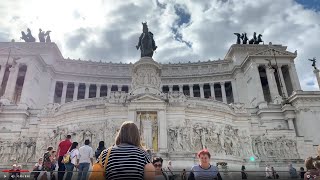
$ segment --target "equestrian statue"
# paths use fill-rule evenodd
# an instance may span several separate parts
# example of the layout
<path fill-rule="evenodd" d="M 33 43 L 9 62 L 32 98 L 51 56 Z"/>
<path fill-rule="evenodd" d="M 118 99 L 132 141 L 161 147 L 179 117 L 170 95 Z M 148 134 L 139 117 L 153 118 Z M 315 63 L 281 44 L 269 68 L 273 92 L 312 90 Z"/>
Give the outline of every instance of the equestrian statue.
<path fill-rule="evenodd" d="M 153 33 L 148 31 L 148 29 L 147 22 L 143 23 L 142 22 L 143 27 L 143 31 L 139 38 L 139 41 L 137 46 L 136 47 L 138 51 L 139 47 L 141 52 L 141 57 L 152 57 L 154 52 L 157 48 L 157 45 L 156 47 L 155 42 L 153 37 Z"/>

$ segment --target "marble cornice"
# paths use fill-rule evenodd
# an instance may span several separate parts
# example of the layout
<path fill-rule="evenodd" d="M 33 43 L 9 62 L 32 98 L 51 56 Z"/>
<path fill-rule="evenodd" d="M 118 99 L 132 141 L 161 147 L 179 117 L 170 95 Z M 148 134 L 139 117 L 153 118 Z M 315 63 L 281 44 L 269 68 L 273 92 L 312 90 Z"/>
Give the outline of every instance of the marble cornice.
<path fill-rule="evenodd" d="M 288 102 L 290 103 L 297 108 L 302 107 L 307 107 L 316 106 L 320 107 L 320 92 L 318 91 L 294 91 L 294 93 L 288 98 Z"/>
<path fill-rule="evenodd" d="M 235 51 L 241 51 L 246 53 L 247 52 L 255 52 L 264 50 L 269 48 L 270 47 L 281 50 L 281 51 L 285 51 L 287 48 L 287 46 L 278 45 L 274 45 L 260 44 L 259 45 L 255 44 L 233 44 L 231 46 L 226 54 L 224 59 L 226 59 L 231 60 L 233 55 Z"/>

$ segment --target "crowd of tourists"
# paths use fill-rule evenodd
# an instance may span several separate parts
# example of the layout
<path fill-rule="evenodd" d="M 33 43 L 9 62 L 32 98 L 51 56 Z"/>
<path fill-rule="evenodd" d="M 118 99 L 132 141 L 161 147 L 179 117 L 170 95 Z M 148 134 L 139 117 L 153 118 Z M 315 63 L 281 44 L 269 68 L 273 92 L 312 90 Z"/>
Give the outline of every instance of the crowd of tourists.
<path fill-rule="evenodd" d="M 289 164 L 288 167 L 288 176 L 292 179 L 303 179 L 307 180 L 316 179 L 320 179 L 320 146 L 319 144 L 318 149 L 317 155 L 315 158 L 311 157 L 308 157 L 305 161 L 305 168 L 304 167 L 300 167 L 299 172 L 294 168 L 292 164 Z M 264 176 L 268 179 L 279 179 L 280 177 L 278 173 L 274 170 L 274 167 L 270 167 L 270 166 L 268 163 L 265 170 L 266 176 Z"/>
<path fill-rule="evenodd" d="M 85 140 L 84 145 L 80 147 L 78 142 L 71 142 L 71 135 L 67 135 L 65 140 L 60 142 L 56 152 L 52 147 L 48 147 L 42 158 L 40 158 L 34 167 L 33 172 L 34 179 L 63 180 L 63 179 L 68 180 L 75 179 L 79 180 L 94 179 L 110 179 L 114 180 L 119 179 L 142 179 L 171 180 L 176 179 L 179 175 L 181 180 L 214 179 L 221 180 L 221 177 L 217 167 L 210 164 L 210 153 L 205 149 L 200 151 L 197 155 L 199 159 L 199 164 L 192 167 L 189 175 L 184 168 L 178 176 L 174 170 L 173 170 L 171 161 L 170 160 L 165 168 L 161 157 L 152 157 L 152 153 L 141 146 L 139 131 L 135 123 L 127 121 L 122 124 L 115 139 L 114 145 L 108 148 L 105 147 L 104 141 L 100 141 L 97 149 L 95 151 L 90 145 L 90 140 Z M 89 174 L 90 165 L 93 165 L 90 172 Z M 73 174 L 76 170 L 77 175 Z"/>
<path fill-rule="evenodd" d="M 222 180 L 218 168 L 210 163 L 211 154 L 206 148 L 198 152 L 197 156 L 199 160 L 198 164 L 193 166 L 188 174 L 184 168 L 177 179 L 177 173 L 173 169 L 171 161 L 168 161 L 168 165 L 164 167 L 162 157 L 152 157 L 152 153 L 141 146 L 139 131 L 135 123 L 127 121 L 122 124 L 115 139 L 114 145 L 108 148 L 105 147 L 104 141 L 100 141 L 97 149 L 93 150 L 89 140 L 85 140 L 84 145 L 80 147 L 79 142 L 71 142 L 71 135 L 67 135 L 65 140 L 61 141 L 56 152 L 53 147 L 48 147 L 47 150 L 35 165 L 32 174 L 34 178 L 39 180 L 43 179 L 54 180 L 69 180 L 73 179 L 82 180 L 91 180 L 108 179 L 112 180 L 123 179 L 139 179 L 172 180 L 176 179 L 187 180 L 198 180 L 209 179 Z M 317 176 L 320 177 L 320 145 L 318 149 L 318 154 L 315 158 L 309 157 L 305 162 L 306 172 L 302 166 L 299 175 L 294 167 L 290 163 L 288 171 L 291 178 L 311 179 Z M 267 164 L 265 172 L 265 178 L 270 179 L 279 179 L 280 177 L 273 167 Z M 241 168 L 241 179 L 249 179 L 244 164 Z M 76 170 L 77 175 L 73 175 Z"/>

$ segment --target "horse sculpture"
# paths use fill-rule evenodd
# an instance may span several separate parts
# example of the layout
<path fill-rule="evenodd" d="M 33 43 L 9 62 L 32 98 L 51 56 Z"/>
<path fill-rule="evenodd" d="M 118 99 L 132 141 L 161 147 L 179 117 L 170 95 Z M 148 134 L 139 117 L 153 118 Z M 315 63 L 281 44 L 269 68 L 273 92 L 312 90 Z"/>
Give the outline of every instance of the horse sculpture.
<path fill-rule="evenodd" d="M 32 36 L 31 31 L 28 27 L 27 32 L 27 33 L 26 35 L 24 31 L 21 31 L 22 36 L 21 39 L 22 39 L 26 42 L 35 42 L 35 38 Z"/>
<path fill-rule="evenodd" d="M 243 44 L 247 44 L 248 38 L 247 37 L 247 33 L 242 33 L 241 37 Z"/>
<path fill-rule="evenodd" d="M 249 44 L 255 44 L 256 40 L 257 41 L 256 33 L 255 31 L 253 37 L 250 41 L 249 39 Z"/>
<path fill-rule="evenodd" d="M 261 39 L 262 35 L 260 34 L 259 33 L 257 41 L 253 44 L 260 44 L 258 43 L 263 42 L 262 37 Z"/>
<path fill-rule="evenodd" d="M 241 40 L 241 36 L 240 33 L 234 33 L 237 37 L 237 39 L 236 44 L 240 44 L 241 42 L 240 38 Z"/>
<path fill-rule="evenodd" d="M 137 51 L 140 47 L 141 53 L 141 57 L 151 57 L 153 56 L 153 52 L 157 49 L 157 47 L 153 38 L 153 33 L 148 31 L 148 29 L 147 22 L 143 23 L 142 22 L 143 27 L 143 31 L 139 38 L 139 41 L 137 47 L 136 45 Z"/>
<path fill-rule="evenodd" d="M 261 39 L 262 35 L 260 34 L 259 33 L 258 37 L 257 39 L 256 33 L 255 31 L 253 37 L 249 42 L 249 44 L 260 44 L 258 43 L 263 42 L 262 37 Z"/>

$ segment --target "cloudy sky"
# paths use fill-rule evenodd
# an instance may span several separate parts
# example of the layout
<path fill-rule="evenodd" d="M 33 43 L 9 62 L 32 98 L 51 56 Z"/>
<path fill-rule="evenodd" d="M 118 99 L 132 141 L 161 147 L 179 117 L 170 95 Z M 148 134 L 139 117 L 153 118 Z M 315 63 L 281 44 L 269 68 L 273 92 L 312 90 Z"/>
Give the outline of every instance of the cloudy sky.
<path fill-rule="evenodd" d="M 312 72 L 311 62 L 306 59 L 316 57 L 320 60 L 320 0 L 180 0 L 127 0 L 123 1 L 107 0 L 50 0 L 1 0 L 0 9 L 0 41 L 9 41 L 13 39 L 20 41 L 20 32 L 28 27 L 32 30 L 34 36 L 37 37 L 39 28 L 52 31 L 51 38 L 59 47 L 64 57 L 69 57 L 75 59 L 79 58 L 93 61 L 134 62 L 139 59 L 140 53 L 135 48 L 142 29 L 141 21 L 148 21 L 149 30 L 154 34 L 158 48 L 154 56 L 155 60 L 164 63 L 174 63 L 179 62 L 215 60 L 219 58 L 223 59 L 228 49 L 236 40 L 234 32 L 247 32 L 251 39 L 253 32 L 261 33 L 265 42 L 286 45 L 290 51 L 299 51 L 296 60 L 296 65 L 303 90 L 318 90 L 316 80 Z"/>

